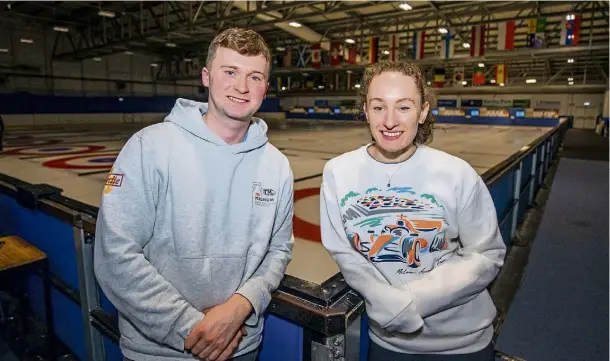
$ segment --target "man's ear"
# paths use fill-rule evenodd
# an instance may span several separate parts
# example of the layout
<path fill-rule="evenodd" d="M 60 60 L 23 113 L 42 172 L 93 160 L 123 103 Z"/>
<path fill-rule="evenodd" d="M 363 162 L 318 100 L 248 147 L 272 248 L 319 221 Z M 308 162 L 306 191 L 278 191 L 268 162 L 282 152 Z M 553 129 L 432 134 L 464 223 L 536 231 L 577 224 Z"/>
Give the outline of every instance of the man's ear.
<path fill-rule="evenodd" d="M 208 71 L 207 67 L 204 67 L 203 66 L 201 75 L 202 79 L 202 83 L 204 87 L 209 87 L 209 69 Z"/>

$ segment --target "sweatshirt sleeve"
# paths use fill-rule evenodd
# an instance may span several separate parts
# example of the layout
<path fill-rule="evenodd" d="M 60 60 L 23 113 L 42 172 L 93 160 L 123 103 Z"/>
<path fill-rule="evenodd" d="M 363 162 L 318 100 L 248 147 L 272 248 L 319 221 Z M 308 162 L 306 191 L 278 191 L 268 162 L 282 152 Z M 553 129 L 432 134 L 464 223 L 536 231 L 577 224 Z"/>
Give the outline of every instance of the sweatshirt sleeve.
<path fill-rule="evenodd" d="M 320 196 L 320 215 L 321 237 L 324 246 L 337 264 L 347 284 L 361 295 L 365 300 L 367 315 L 383 328 L 390 332 L 397 332 L 410 333 L 419 329 L 424 324 L 416 309 L 413 295 L 409 289 L 396 287 L 390 284 L 381 273 L 352 246 L 348 239 L 344 229 L 336 194 L 333 175 L 327 164 L 324 170 Z"/>
<path fill-rule="evenodd" d="M 147 336 L 159 343 L 165 344 L 180 351 L 184 351 L 184 341 L 191 329 L 201 321 L 204 315 L 183 298 L 177 289 L 164 279 L 144 256 L 143 249 L 152 236 L 161 181 L 155 159 L 155 150 L 136 134 L 127 142 L 115 162 L 110 180 L 114 180 L 114 186 L 105 186 L 97 218 L 94 254 L 94 271 L 101 288 L 118 311 Z"/>
<path fill-rule="evenodd" d="M 294 196 L 293 187 L 293 173 L 287 160 L 286 160 L 288 171 L 282 186 L 281 195 L 278 201 L 279 203 L 269 248 L 259 267 L 254 273 L 249 280 L 235 292 L 245 297 L 250 302 L 253 307 L 253 312 L 245 323 L 250 326 L 254 326 L 259 321 L 259 317 L 269 304 L 271 300 L 271 293 L 277 289 L 280 283 L 283 278 L 288 264 L 292 258 L 292 252 L 294 244 L 293 227 L 293 200 Z"/>
<path fill-rule="evenodd" d="M 499 229 L 495 207 L 490 194 L 485 184 L 477 174 L 475 184 L 464 203 L 459 204 L 457 217 L 459 237 L 461 244 L 455 255 L 419 279 L 407 282 L 407 287 L 414 294 L 418 310 L 423 318 L 454 306 L 466 303 L 482 292 L 495 278 L 503 264 L 506 248 Z"/>

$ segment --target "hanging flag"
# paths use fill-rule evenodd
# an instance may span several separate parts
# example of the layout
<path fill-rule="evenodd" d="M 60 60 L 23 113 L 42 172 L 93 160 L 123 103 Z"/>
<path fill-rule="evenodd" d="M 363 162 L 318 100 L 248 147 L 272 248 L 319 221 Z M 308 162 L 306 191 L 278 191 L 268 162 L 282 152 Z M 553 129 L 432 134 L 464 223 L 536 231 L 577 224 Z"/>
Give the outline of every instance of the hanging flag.
<path fill-rule="evenodd" d="M 299 68 L 303 68 L 305 67 L 306 59 L 307 46 L 297 46 L 297 52 L 299 57 L 296 66 Z"/>
<path fill-rule="evenodd" d="M 378 37 L 370 37 L 369 40 L 369 54 L 368 52 L 369 58 L 369 64 L 373 64 L 377 63 L 378 59 Z"/>
<path fill-rule="evenodd" d="M 497 50 L 509 50 L 514 48 L 515 23 L 515 20 L 510 21 L 502 22 L 498 24 L 498 29 Z"/>
<path fill-rule="evenodd" d="M 420 60 L 424 58 L 425 31 L 415 31 L 413 36 L 412 47 L 412 60 Z"/>
<path fill-rule="evenodd" d="M 292 48 L 290 47 L 288 47 L 285 52 L 283 58 L 283 66 L 287 68 L 291 67 L 292 65 Z"/>
<path fill-rule="evenodd" d="M 470 44 L 470 52 L 471 56 L 484 56 L 484 50 L 485 36 L 484 32 L 485 30 L 484 25 L 476 25 L 472 27 L 471 41 Z"/>
<path fill-rule="evenodd" d="M 454 35 L 450 33 L 446 33 L 442 38 L 441 40 L 440 47 L 440 55 L 441 59 L 449 59 L 453 57 L 454 53 Z"/>
<path fill-rule="evenodd" d="M 485 83 L 485 68 L 483 67 L 476 66 L 474 70 L 472 85 L 484 85 Z"/>
<path fill-rule="evenodd" d="M 315 68 L 320 68 L 321 64 L 321 56 L 320 43 L 315 43 L 311 45 L 311 52 L 312 50 L 311 59 L 312 67 Z"/>
<path fill-rule="evenodd" d="M 560 45 L 578 45 L 580 38 L 580 30 L 582 15 L 568 14 L 562 21 L 561 28 L 560 41 Z"/>
<path fill-rule="evenodd" d="M 436 68 L 434 71 L 434 87 L 437 88 L 441 88 L 444 86 L 445 80 L 445 69 L 443 68 Z"/>
<path fill-rule="evenodd" d="M 348 60 L 348 64 L 357 64 L 357 56 L 358 52 L 357 47 L 356 45 L 353 45 L 349 47 Z"/>
<path fill-rule="evenodd" d="M 546 18 L 541 18 L 537 19 L 528 19 L 527 23 L 528 25 L 528 34 L 527 32 L 528 37 L 527 46 L 535 48 L 542 48 L 544 44 L 545 31 L 546 23 Z"/>
<path fill-rule="evenodd" d="M 527 22 L 527 45 L 528 47 L 532 47 L 534 46 L 536 30 L 536 26 L 537 20 L 535 19 L 528 19 Z"/>
<path fill-rule="evenodd" d="M 332 42 L 331 43 L 331 58 L 330 62 L 332 66 L 339 66 L 341 63 L 340 42 L 338 41 L 334 41 Z"/>
<path fill-rule="evenodd" d="M 504 64 L 497 64 L 496 67 L 496 75 L 495 73 L 496 84 L 507 84 L 507 72 L 506 65 Z"/>
<path fill-rule="evenodd" d="M 399 45 L 400 39 L 398 34 L 391 34 L 390 33 L 388 42 L 389 44 L 389 61 L 390 61 L 394 62 L 399 60 Z"/>
<path fill-rule="evenodd" d="M 464 75 L 464 67 L 455 67 L 453 71 L 453 85 L 456 86 L 461 87 L 463 86 L 462 81 L 464 81 L 465 80 Z"/>

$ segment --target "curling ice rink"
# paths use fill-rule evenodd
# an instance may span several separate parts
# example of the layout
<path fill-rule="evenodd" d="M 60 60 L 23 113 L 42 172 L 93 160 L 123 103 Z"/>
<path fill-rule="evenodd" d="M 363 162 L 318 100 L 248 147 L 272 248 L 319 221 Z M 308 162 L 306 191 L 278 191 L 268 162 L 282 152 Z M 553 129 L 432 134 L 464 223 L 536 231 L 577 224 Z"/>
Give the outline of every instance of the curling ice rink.
<path fill-rule="evenodd" d="M 31 129 L 9 129 L 5 136 L 5 153 L 0 155 L 0 173 L 4 173 L 30 183 L 48 183 L 63 189 L 63 195 L 92 206 L 98 207 L 106 176 L 121 148 L 129 137 L 143 126 L 105 126 L 82 127 L 60 126 Z M 269 140 L 289 158 L 295 177 L 295 233 L 296 241 L 293 259 L 287 270 L 287 274 L 315 283 L 321 283 L 339 271 L 320 243 L 319 228 L 319 190 L 323 167 L 329 159 L 370 142 L 369 130 L 365 124 L 347 124 L 307 126 L 313 122 L 292 121 L 286 130 L 269 129 Z M 431 146 L 464 159 L 482 174 L 546 133 L 552 128 L 478 125 L 437 124 Z"/>

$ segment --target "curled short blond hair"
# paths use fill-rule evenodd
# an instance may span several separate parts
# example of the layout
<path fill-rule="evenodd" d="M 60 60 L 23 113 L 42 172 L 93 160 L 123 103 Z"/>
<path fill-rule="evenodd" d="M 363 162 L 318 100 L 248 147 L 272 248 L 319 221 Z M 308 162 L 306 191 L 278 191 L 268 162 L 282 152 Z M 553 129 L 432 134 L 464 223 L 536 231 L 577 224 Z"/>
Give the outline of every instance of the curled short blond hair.
<path fill-rule="evenodd" d="M 267 61 L 270 68 L 271 64 L 271 57 L 269 48 L 262 36 L 255 31 L 241 28 L 229 28 L 217 35 L 210 44 L 207 55 L 206 66 L 209 66 L 213 60 L 219 47 L 227 48 L 235 51 L 242 55 L 251 56 L 263 55 Z"/>
<path fill-rule="evenodd" d="M 362 77 L 356 100 L 357 109 L 363 111 L 367 101 L 367 96 L 369 87 L 374 77 L 384 72 L 399 72 L 407 76 L 413 77 L 419 92 L 422 108 L 427 101 L 429 105 L 429 110 L 424 123 L 419 125 L 414 141 L 415 145 L 428 143 L 432 140 L 434 125 L 436 119 L 431 110 L 436 106 L 436 98 L 433 91 L 427 87 L 425 77 L 421 69 L 414 63 L 405 61 L 393 62 L 385 61 L 371 65 L 366 68 Z"/>

